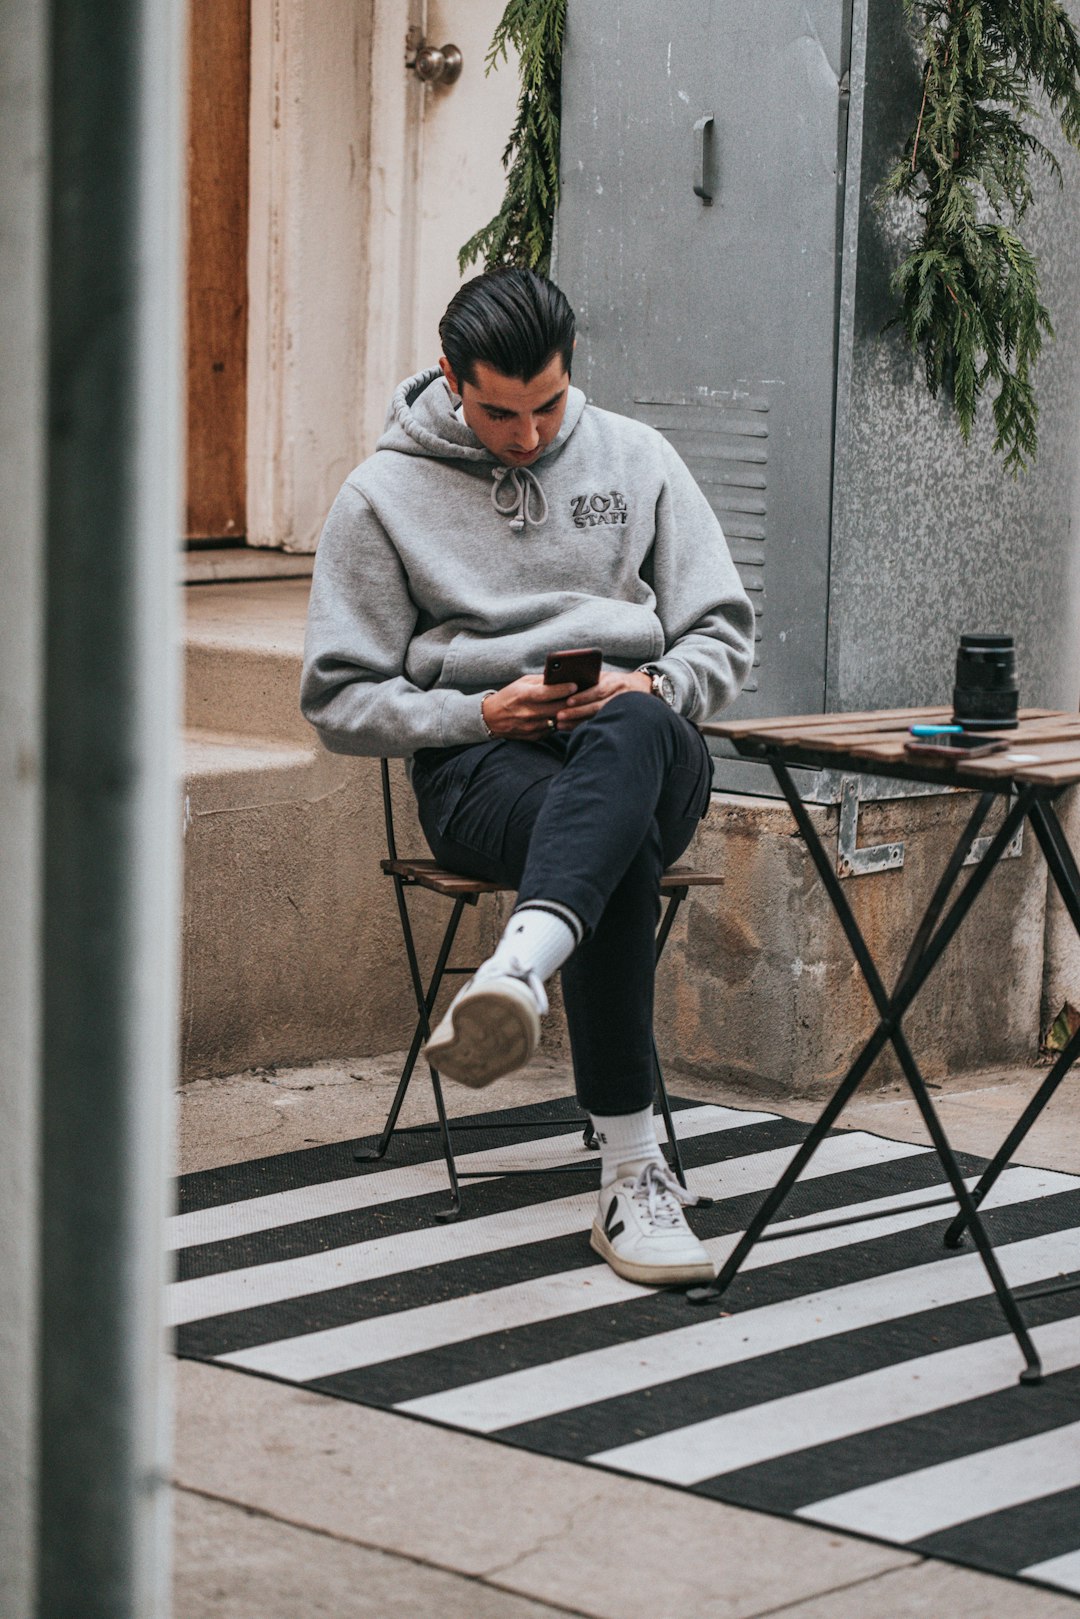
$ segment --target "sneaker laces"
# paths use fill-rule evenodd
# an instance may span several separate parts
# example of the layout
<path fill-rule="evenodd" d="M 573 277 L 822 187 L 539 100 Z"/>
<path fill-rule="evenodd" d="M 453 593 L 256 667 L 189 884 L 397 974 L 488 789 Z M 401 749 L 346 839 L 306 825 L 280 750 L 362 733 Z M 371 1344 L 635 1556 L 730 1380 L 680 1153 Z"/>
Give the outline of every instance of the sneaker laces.
<path fill-rule="evenodd" d="M 534 970 L 527 968 L 516 956 L 512 955 L 504 959 L 491 958 L 478 969 L 474 981 L 480 981 L 491 976 L 512 977 L 525 983 L 528 987 L 536 1000 L 540 1016 L 546 1016 L 550 1009 L 543 982 Z"/>
<path fill-rule="evenodd" d="M 697 1197 L 681 1185 L 666 1164 L 650 1161 L 643 1166 L 633 1186 L 630 1196 L 645 1208 L 649 1222 L 660 1228 L 674 1228 L 684 1225 L 682 1207 L 696 1205 Z"/>

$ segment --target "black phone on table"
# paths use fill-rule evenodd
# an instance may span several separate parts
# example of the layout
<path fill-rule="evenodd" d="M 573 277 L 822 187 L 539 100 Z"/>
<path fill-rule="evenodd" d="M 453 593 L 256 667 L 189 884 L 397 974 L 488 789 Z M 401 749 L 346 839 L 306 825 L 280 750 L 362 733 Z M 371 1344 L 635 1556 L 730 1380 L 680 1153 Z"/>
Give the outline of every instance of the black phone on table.
<path fill-rule="evenodd" d="M 912 738 L 905 741 L 905 751 L 915 756 L 943 759 L 955 759 L 960 756 L 971 758 L 981 757 L 1003 751 L 1012 745 L 1010 741 L 999 738 L 989 739 L 978 733 L 962 732 L 958 733 L 944 733 L 935 739 L 925 738 Z"/>

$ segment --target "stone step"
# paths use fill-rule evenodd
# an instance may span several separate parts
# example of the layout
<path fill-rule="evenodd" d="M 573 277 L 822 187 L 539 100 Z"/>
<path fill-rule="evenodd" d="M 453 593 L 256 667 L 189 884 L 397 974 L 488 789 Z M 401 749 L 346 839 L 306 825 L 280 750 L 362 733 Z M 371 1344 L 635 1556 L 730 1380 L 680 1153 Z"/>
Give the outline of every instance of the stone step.
<path fill-rule="evenodd" d="M 187 726 L 204 731 L 268 738 L 316 747 L 314 733 L 299 713 L 299 689 L 305 623 L 310 581 L 304 578 L 196 586 L 185 591 L 185 718 Z"/>
<path fill-rule="evenodd" d="M 310 578 L 315 558 L 310 554 L 300 555 L 245 546 L 195 548 L 183 554 L 181 580 L 188 585 L 198 585 L 287 578 Z"/>
<path fill-rule="evenodd" d="M 197 794 L 201 802 L 230 801 L 256 793 L 264 803 L 271 797 L 291 798 L 302 788 L 320 761 L 316 747 L 276 741 L 270 738 L 225 733 L 189 726 L 182 730 L 183 766 L 186 790 L 189 795 Z"/>

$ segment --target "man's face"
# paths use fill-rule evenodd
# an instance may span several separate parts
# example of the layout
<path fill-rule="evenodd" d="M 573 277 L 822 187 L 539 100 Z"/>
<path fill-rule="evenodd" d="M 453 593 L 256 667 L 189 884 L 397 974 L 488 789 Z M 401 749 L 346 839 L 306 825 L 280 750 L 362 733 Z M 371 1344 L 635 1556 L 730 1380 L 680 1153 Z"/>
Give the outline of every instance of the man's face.
<path fill-rule="evenodd" d="M 540 372 L 526 382 L 502 374 L 486 362 L 476 360 L 474 368 L 475 382 L 456 379 L 445 356 L 439 362 L 450 388 L 461 397 L 465 422 L 483 446 L 505 465 L 530 465 L 555 438 L 565 416 L 570 378 L 560 354 L 555 356 Z"/>

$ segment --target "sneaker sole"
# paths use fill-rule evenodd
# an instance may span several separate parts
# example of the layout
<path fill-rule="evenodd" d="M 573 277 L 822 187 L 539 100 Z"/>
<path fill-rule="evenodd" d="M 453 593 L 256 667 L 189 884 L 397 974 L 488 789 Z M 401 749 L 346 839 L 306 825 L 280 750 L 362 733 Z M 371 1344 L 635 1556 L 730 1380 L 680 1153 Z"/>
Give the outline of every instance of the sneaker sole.
<path fill-rule="evenodd" d="M 626 1260 L 617 1254 L 600 1226 L 594 1222 L 590 1235 L 590 1247 L 602 1257 L 617 1274 L 634 1283 L 653 1286 L 682 1286 L 715 1280 L 716 1270 L 711 1261 L 694 1263 L 657 1265 Z"/>
<path fill-rule="evenodd" d="M 478 990 L 447 1014 L 450 1029 L 444 1034 L 437 1031 L 424 1050 L 424 1057 L 436 1071 L 457 1082 L 476 1088 L 481 1088 L 525 1065 L 538 1047 L 540 1031 L 539 1015 L 526 1004 L 503 992 Z"/>

